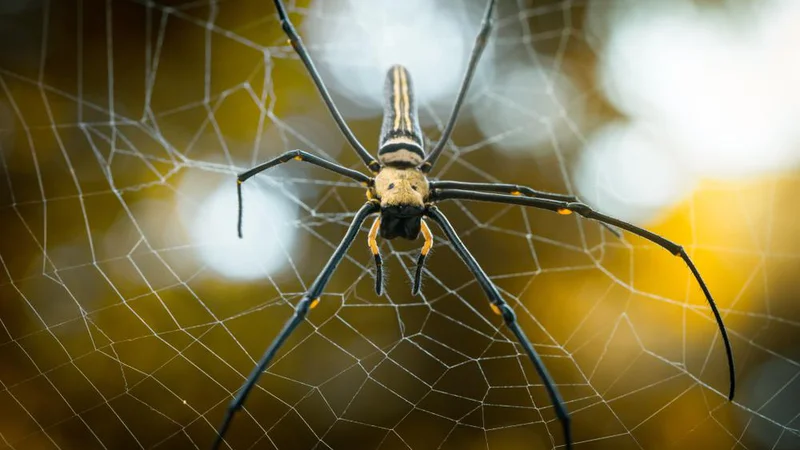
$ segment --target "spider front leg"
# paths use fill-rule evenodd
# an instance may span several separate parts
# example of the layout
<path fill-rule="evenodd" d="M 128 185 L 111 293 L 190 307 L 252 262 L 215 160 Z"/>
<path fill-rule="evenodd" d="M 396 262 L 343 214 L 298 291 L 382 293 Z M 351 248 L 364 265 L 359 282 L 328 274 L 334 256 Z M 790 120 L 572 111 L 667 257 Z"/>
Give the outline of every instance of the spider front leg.
<path fill-rule="evenodd" d="M 459 115 L 460 110 L 464 101 L 482 54 L 484 50 L 493 26 L 493 13 L 495 6 L 496 0 L 489 0 L 485 10 L 480 29 L 475 39 L 471 54 L 459 91 L 448 120 L 445 126 L 437 144 L 430 152 L 419 169 L 426 173 L 430 172 L 450 139 Z"/>
<path fill-rule="evenodd" d="M 218 449 L 222 443 L 234 416 L 242 407 L 249 393 L 255 386 L 259 377 L 270 363 L 282 345 L 300 323 L 304 320 L 309 310 L 314 308 L 319 302 L 319 298 L 334 271 L 355 239 L 357 234 L 367 217 L 380 209 L 379 204 L 368 202 L 359 209 L 352 221 L 344 237 L 313 284 L 298 304 L 293 315 L 286 323 L 281 331 L 268 348 L 239 391 L 227 408 L 224 419 L 211 449 Z"/>
<path fill-rule="evenodd" d="M 438 224 L 453 245 L 455 250 L 459 256 L 466 264 L 472 272 L 489 299 L 492 310 L 497 314 L 502 316 L 506 325 L 513 333 L 531 360 L 539 376 L 542 380 L 555 410 L 556 415 L 562 426 L 567 450 L 571 449 L 572 444 L 571 431 L 571 418 L 557 389 L 553 380 L 533 346 L 518 324 L 515 313 L 502 297 L 497 289 L 463 243 L 452 226 L 447 219 L 434 205 L 427 209 L 426 214 Z"/>
<path fill-rule="evenodd" d="M 587 205 L 579 202 L 568 202 L 545 199 L 469 191 L 439 189 L 433 196 L 436 201 L 451 199 L 471 200 L 504 204 L 513 204 L 533 207 L 554 212 L 564 216 L 576 213 L 586 218 L 609 224 L 639 236 L 654 243 L 682 259 L 692 273 L 701 289 L 713 314 L 723 341 L 728 362 L 729 376 L 729 388 L 728 399 L 732 401 L 735 393 L 735 365 L 731 345 L 722 317 L 710 292 L 693 262 L 683 247 L 653 232 L 613 217 L 597 212 Z"/>
<path fill-rule="evenodd" d="M 568 202 L 582 202 L 576 196 L 535 190 L 529 187 L 515 184 L 495 183 L 461 182 L 459 181 L 431 181 L 430 184 L 431 189 L 447 189 L 472 191 L 481 192 L 490 192 L 524 196 Z M 619 239 L 623 238 L 620 231 L 608 224 L 600 222 L 601 225 Z"/>
<path fill-rule="evenodd" d="M 291 150 L 238 175 L 237 180 L 238 212 L 238 223 L 237 227 L 239 239 L 243 237 L 242 228 L 243 205 L 242 190 L 242 184 L 252 177 L 272 167 L 294 160 L 306 162 L 350 178 L 366 186 L 372 184 L 372 178 L 361 173 L 301 150 Z"/>
<path fill-rule="evenodd" d="M 294 26 L 288 16 L 282 0 L 274 0 L 274 2 L 282 28 L 288 38 L 290 43 L 300 58 L 323 100 L 326 106 L 340 130 L 348 142 L 368 168 L 375 172 L 380 171 L 380 165 L 370 154 L 358 140 L 353 133 L 336 107 L 314 64 Z"/>

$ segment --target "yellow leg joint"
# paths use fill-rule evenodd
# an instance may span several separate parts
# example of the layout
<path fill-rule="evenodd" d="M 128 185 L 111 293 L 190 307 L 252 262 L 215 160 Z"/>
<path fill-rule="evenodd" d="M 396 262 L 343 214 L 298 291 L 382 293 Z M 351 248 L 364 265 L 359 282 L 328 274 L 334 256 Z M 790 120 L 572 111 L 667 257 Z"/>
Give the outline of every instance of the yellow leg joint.
<path fill-rule="evenodd" d="M 317 298 L 313 300 L 310 305 L 310 309 L 313 309 L 317 307 L 320 302 L 320 300 L 321 299 Z"/>
<path fill-rule="evenodd" d="M 433 244 L 433 237 L 432 233 L 430 229 L 423 219 L 421 222 L 421 231 L 425 240 L 425 242 L 421 251 L 421 255 L 427 255 L 429 252 Z"/>
<path fill-rule="evenodd" d="M 298 155 L 299 156 L 295 156 L 293 159 L 298 161 L 302 161 L 303 160 L 302 156 Z"/>
<path fill-rule="evenodd" d="M 493 312 L 498 315 L 502 315 L 502 314 L 499 307 L 495 304 L 494 303 L 490 303 L 490 306 Z"/>
<path fill-rule="evenodd" d="M 519 191 L 512 191 L 510 194 L 514 196 L 520 196 L 523 194 Z"/>
<path fill-rule="evenodd" d="M 379 248 L 377 244 L 377 237 L 381 221 L 379 215 L 374 222 L 369 232 L 368 237 L 368 245 L 373 255 L 379 254 Z"/>
<path fill-rule="evenodd" d="M 557 213 L 561 215 L 568 215 L 572 214 L 572 211 L 569 209 L 565 208 L 561 208 L 557 210 Z"/>

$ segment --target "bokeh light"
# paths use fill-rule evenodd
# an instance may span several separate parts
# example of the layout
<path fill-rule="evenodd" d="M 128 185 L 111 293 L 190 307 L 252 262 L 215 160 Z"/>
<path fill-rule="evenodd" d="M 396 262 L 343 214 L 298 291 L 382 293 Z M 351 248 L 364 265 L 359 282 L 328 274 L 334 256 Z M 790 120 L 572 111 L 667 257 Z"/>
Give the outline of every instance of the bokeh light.
<path fill-rule="evenodd" d="M 546 57 L 542 56 L 537 58 L 539 65 L 523 64 L 516 62 L 507 62 L 507 69 L 498 73 L 492 82 L 494 86 L 482 99 L 479 105 L 473 111 L 477 127 L 488 138 L 492 138 L 496 147 L 520 156 L 540 156 L 552 154 L 552 142 L 558 142 L 560 148 L 571 148 L 572 128 L 582 128 L 583 110 L 583 101 L 578 91 L 568 76 L 555 64 Z"/>
<path fill-rule="evenodd" d="M 590 137 L 575 170 L 576 186 L 582 198 L 601 211 L 638 224 L 645 224 L 681 200 L 693 188 L 694 180 L 672 153 L 669 138 L 659 134 L 659 130 L 649 126 L 645 123 L 620 121 L 605 126 Z"/>
<path fill-rule="evenodd" d="M 397 2 L 389 0 L 373 1 L 334 2 L 317 0 L 312 5 L 313 14 L 305 21 L 302 28 L 309 46 L 317 57 L 317 63 L 329 86 L 341 96 L 340 108 L 345 116 L 351 118 L 379 116 L 382 112 L 384 80 L 388 69 L 394 64 L 402 64 L 410 70 L 421 109 L 425 106 L 433 108 L 440 116 L 450 111 L 467 63 L 472 43 L 479 28 L 481 8 L 470 8 L 471 4 L 466 2 L 435 2 L 420 0 Z M 484 73 L 492 66 L 491 63 L 482 65 L 473 82 L 477 92 L 485 78 Z M 491 60 L 493 52 L 490 44 L 483 55 L 484 62 Z M 423 125 L 431 123 L 432 118 L 427 114 L 421 114 Z"/>
<path fill-rule="evenodd" d="M 290 260 L 290 255 L 296 242 L 297 230 L 295 223 L 298 217 L 297 207 L 288 202 L 285 197 L 266 189 L 260 189 L 255 180 L 243 185 L 243 196 L 246 207 L 243 213 L 243 239 L 238 239 L 236 234 L 237 218 L 237 198 L 233 183 L 221 185 L 206 195 L 201 204 L 183 208 L 182 218 L 189 228 L 192 240 L 197 244 L 196 250 L 199 258 L 211 269 L 226 277 L 241 280 L 266 278 L 280 271 Z"/>
<path fill-rule="evenodd" d="M 615 10 L 615 20 L 604 48 L 600 71 L 601 83 L 613 104 L 630 117 L 645 119 L 675 141 L 674 149 L 692 171 L 705 176 L 726 177 L 758 174 L 785 169 L 799 161 L 796 118 L 798 105 L 796 96 L 786 94 L 797 91 L 781 65 L 786 53 L 770 50 L 768 41 L 760 38 L 763 28 L 775 33 L 778 26 L 796 24 L 796 20 L 768 21 L 751 20 L 752 8 L 743 4 L 731 3 L 724 7 L 708 7 L 680 1 L 662 3 L 652 10 L 649 4 L 638 4 L 622 12 Z M 780 38 L 780 47 L 791 44 L 791 35 Z M 773 60 L 779 55 L 781 62 Z"/>

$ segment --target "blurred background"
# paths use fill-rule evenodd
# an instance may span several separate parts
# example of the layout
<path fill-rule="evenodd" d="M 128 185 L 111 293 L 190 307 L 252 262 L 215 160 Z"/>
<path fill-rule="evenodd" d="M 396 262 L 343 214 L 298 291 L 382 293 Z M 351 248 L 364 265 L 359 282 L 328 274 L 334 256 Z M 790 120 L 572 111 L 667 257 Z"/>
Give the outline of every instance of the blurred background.
<path fill-rule="evenodd" d="M 266 0 L 3 0 L 0 14 L 0 449 L 208 448 L 228 402 L 317 275 L 364 199 L 364 188 L 320 169 L 292 162 L 245 184 L 244 239 L 236 238 L 235 174 L 287 150 L 301 148 L 359 170 L 365 169 L 339 133 L 277 22 L 273 4 Z M 800 449 L 800 220 L 796 212 L 800 186 L 800 4 L 792 0 L 563 0 L 498 1 L 496 24 L 453 138 L 432 176 L 437 179 L 513 183 L 580 196 L 599 210 L 645 227 L 687 247 L 721 309 L 736 357 L 738 395 L 729 403 L 726 359 L 716 325 L 702 293 L 684 264 L 653 244 L 629 235 L 619 240 L 593 222 L 517 207 L 451 202 L 440 205 L 515 311 L 572 411 L 576 449 Z M 563 449 L 563 436 L 539 377 L 437 228 L 421 297 L 409 294 L 420 242 L 383 241 L 387 293 L 379 298 L 373 291 L 374 267 L 363 232 L 332 279 L 319 305 L 288 341 L 234 422 L 226 444 L 235 449 Z M 344 117 L 368 149 L 377 148 L 384 76 L 390 64 L 402 63 L 412 70 L 426 139 L 436 143 L 453 102 L 486 1 L 288 0 L 288 9 Z"/>

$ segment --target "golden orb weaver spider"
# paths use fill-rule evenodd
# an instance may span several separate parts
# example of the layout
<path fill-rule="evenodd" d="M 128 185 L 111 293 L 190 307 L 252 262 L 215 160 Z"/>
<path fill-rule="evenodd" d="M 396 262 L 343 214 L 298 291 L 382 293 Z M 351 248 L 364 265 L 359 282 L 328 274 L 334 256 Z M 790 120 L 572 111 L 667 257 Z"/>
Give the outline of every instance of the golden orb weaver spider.
<path fill-rule="evenodd" d="M 259 173 L 277 165 L 296 160 L 312 164 L 350 178 L 366 187 L 367 201 L 357 212 L 344 237 L 311 287 L 297 305 L 294 313 L 268 348 L 228 407 L 212 448 L 217 449 L 221 444 L 236 412 L 241 409 L 248 395 L 283 343 L 316 305 L 330 277 L 355 239 L 362 225 L 369 216 L 379 213 L 368 234 L 368 243 L 376 264 L 376 293 L 382 294 L 381 258 L 376 240 L 378 236 L 386 239 L 403 238 L 415 241 L 422 233 L 425 241 L 418 260 L 412 291 L 414 295 L 419 293 L 423 266 L 434 237 L 423 218 L 428 217 L 440 227 L 459 256 L 473 273 L 489 300 L 492 311 L 501 316 L 530 359 L 543 382 L 562 427 L 566 449 L 572 448 L 571 419 L 563 400 L 541 359 L 517 322 L 515 314 L 463 243 L 445 216 L 434 204 L 440 201 L 457 199 L 527 206 L 550 211 L 563 215 L 577 214 L 597 221 L 619 236 L 614 226 L 655 243 L 684 261 L 701 287 L 713 313 L 724 343 L 728 362 L 730 387 L 728 399 L 732 401 L 735 390 L 735 374 L 732 350 L 722 318 L 710 293 L 694 264 L 681 246 L 645 229 L 595 211 L 573 196 L 537 191 L 527 187 L 510 184 L 445 181 L 429 181 L 428 176 L 452 134 L 460 110 L 491 30 L 496 0 L 489 0 L 454 106 L 439 141 L 429 154 L 425 152 L 411 77 L 404 67 L 395 64 L 388 72 L 384 88 L 385 106 L 377 161 L 356 138 L 335 106 L 310 57 L 287 14 L 282 0 L 274 0 L 281 25 L 292 46 L 302 61 L 339 129 L 364 163 L 373 172 L 374 178 L 301 150 L 293 150 L 240 174 L 236 180 L 239 203 L 238 232 L 242 237 L 242 183 Z"/>

